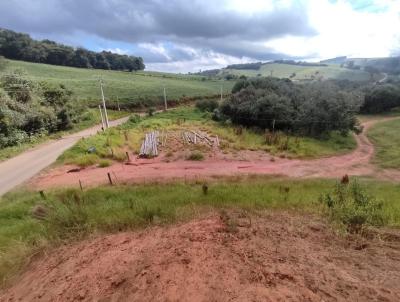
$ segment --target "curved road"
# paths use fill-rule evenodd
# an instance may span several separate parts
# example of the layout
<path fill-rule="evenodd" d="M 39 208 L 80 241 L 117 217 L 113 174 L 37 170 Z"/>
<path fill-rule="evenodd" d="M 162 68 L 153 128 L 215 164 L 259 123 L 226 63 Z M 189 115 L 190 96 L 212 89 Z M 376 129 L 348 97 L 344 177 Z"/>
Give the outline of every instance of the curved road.
<path fill-rule="evenodd" d="M 58 140 L 51 141 L 3 162 L 0 162 L 0 196 L 29 179 L 51 164 L 66 150 L 71 147 L 82 138 L 96 134 L 102 127 L 98 125 L 93 127 L 64 137 Z M 117 126 L 127 121 L 129 117 L 125 117 L 117 120 L 110 121 L 110 126 Z"/>
<path fill-rule="evenodd" d="M 396 181 L 400 181 L 400 171 L 393 169 L 381 169 L 370 162 L 375 152 L 373 145 L 366 136 L 368 129 L 376 123 L 400 118 L 398 117 L 387 117 L 363 122 L 364 129 L 363 133 L 356 135 L 357 147 L 354 151 L 344 154 L 310 160 L 292 159 L 275 157 L 271 162 L 271 156 L 266 154 L 262 158 L 254 159 L 227 159 L 217 156 L 198 162 L 191 162 L 181 159 L 167 163 L 162 156 L 154 159 L 148 159 L 132 158 L 130 165 L 116 163 L 107 168 L 98 169 L 94 167 L 85 169 L 75 173 L 67 173 L 74 166 L 60 166 L 53 169 L 44 174 L 34 178 L 30 185 L 36 189 L 44 189 L 54 187 L 77 187 L 79 178 L 85 186 L 93 186 L 108 183 L 107 172 L 114 174 L 120 183 L 143 183 L 147 180 L 164 181 L 175 180 L 179 178 L 192 179 L 222 176 L 262 174 L 277 175 L 299 178 L 321 177 L 326 178 L 339 178 L 346 174 L 350 176 L 369 176 L 381 179 Z"/>

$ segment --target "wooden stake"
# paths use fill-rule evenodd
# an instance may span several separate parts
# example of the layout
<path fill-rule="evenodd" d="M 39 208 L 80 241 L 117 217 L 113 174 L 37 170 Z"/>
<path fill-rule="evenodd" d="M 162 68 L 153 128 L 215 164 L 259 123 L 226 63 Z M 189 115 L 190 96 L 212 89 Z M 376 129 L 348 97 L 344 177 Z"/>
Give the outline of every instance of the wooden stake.
<path fill-rule="evenodd" d="M 79 183 L 81 191 L 83 191 L 83 188 L 81 180 L 79 178 Z"/>
<path fill-rule="evenodd" d="M 107 173 L 110 185 L 113 185 L 112 178 L 111 179 L 111 175 L 109 172 Z"/>

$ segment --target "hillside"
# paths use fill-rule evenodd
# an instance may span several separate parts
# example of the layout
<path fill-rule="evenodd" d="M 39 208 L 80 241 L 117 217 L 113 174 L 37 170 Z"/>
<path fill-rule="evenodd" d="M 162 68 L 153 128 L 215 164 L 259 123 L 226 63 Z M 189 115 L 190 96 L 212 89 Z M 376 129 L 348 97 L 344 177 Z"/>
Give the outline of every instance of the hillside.
<path fill-rule="evenodd" d="M 222 69 L 219 74 L 222 75 L 226 75 L 230 74 L 239 76 L 243 75 L 251 77 L 254 76 L 271 76 L 282 78 L 289 78 L 292 76 L 293 81 L 294 80 L 328 79 L 333 79 L 344 80 L 344 79 L 356 81 L 367 81 L 370 77 L 369 73 L 359 70 L 353 70 L 342 68 L 338 65 L 320 66 L 304 66 L 285 64 L 271 63 L 261 65 L 260 70 L 248 69 Z"/>
<path fill-rule="evenodd" d="M 44 81 L 52 83 L 64 84 L 68 88 L 74 91 L 80 100 L 87 100 L 91 104 L 97 104 L 100 100 L 99 78 L 102 78 L 104 82 L 104 92 L 107 99 L 115 104 L 117 96 L 121 104 L 128 104 L 132 106 L 141 103 L 152 103 L 161 102 L 163 98 L 163 88 L 165 85 L 168 99 L 178 99 L 184 96 L 192 97 L 218 95 L 222 83 L 224 93 L 229 93 L 235 81 L 224 81 L 208 80 L 203 77 L 142 71 L 134 72 L 99 70 L 57 66 L 19 61 L 7 60 L 8 64 L 4 72 L 20 68 L 26 71 L 31 79 L 36 82 Z"/>

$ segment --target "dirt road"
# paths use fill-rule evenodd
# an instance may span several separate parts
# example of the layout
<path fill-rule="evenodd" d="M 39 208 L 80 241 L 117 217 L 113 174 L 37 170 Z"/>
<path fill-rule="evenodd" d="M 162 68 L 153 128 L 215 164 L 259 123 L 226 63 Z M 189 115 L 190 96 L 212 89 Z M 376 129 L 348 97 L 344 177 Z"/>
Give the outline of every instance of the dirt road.
<path fill-rule="evenodd" d="M 49 142 L 39 146 L 29 151 L 23 153 L 15 157 L 0 163 L 0 196 L 13 188 L 29 179 L 54 162 L 60 154 L 61 154 L 66 150 L 74 145 L 80 138 L 91 136 L 101 130 L 101 126 L 99 125 L 94 127 L 66 136 L 61 139 Z M 128 116 L 114 121 L 110 121 L 110 126 L 116 126 L 128 120 Z"/>
<path fill-rule="evenodd" d="M 336 178 L 344 175 L 369 176 L 381 179 L 400 181 L 400 170 L 381 170 L 370 162 L 374 154 L 374 146 L 368 139 L 366 135 L 367 130 L 376 123 L 396 119 L 395 116 L 381 119 L 369 120 L 363 123 L 364 132 L 356 136 L 357 148 L 353 151 L 347 154 L 311 160 L 304 160 L 281 158 L 273 158 L 269 154 L 257 152 L 248 152 L 244 154 L 242 160 L 225 158 L 223 153 L 200 162 L 193 162 L 182 159 L 168 162 L 162 156 L 152 159 L 133 159 L 129 165 L 117 163 L 107 168 L 101 168 L 93 167 L 82 170 L 76 173 L 67 173 L 74 166 L 66 166 L 58 167 L 33 179 L 31 185 L 37 189 L 43 189 L 51 187 L 77 187 L 79 178 L 85 187 L 108 183 L 107 172 L 115 176 L 116 183 L 141 183 L 149 181 L 168 181 L 181 178 L 190 179 L 205 178 L 217 176 L 225 176 L 253 174 L 265 174 L 304 178 L 317 177 Z"/>

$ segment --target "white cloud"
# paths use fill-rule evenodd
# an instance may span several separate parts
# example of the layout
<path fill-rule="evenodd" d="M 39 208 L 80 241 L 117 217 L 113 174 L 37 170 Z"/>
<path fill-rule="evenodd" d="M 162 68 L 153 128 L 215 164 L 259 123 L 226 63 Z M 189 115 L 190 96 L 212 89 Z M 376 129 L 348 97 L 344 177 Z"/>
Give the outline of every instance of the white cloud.
<path fill-rule="evenodd" d="M 197 52 L 193 49 L 190 49 L 196 53 L 193 59 L 187 60 L 173 61 L 165 63 L 152 63 L 146 64 L 146 70 L 154 71 L 175 72 L 185 73 L 190 72 L 197 72 L 203 70 L 213 69 L 226 67 L 226 66 L 231 64 L 246 63 L 255 61 L 251 59 L 246 57 L 239 58 L 218 53 L 211 51 L 206 53 L 202 52 Z"/>
<path fill-rule="evenodd" d="M 346 55 L 350 57 L 378 57 L 389 56 L 400 47 L 398 31 L 400 27 L 400 3 L 397 1 L 391 1 L 387 0 L 375 7 L 377 11 L 373 13 L 374 9 L 363 10 L 357 11 L 353 9 L 349 2 L 340 0 L 335 3 L 325 0 L 311 0 L 307 2 L 309 22 L 319 33 L 314 37 L 294 37 L 288 36 L 264 42 L 264 45 L 278 51 L 293 56 L 300 56 L 315 59 L 329 58 L 341 55 Z"/>

